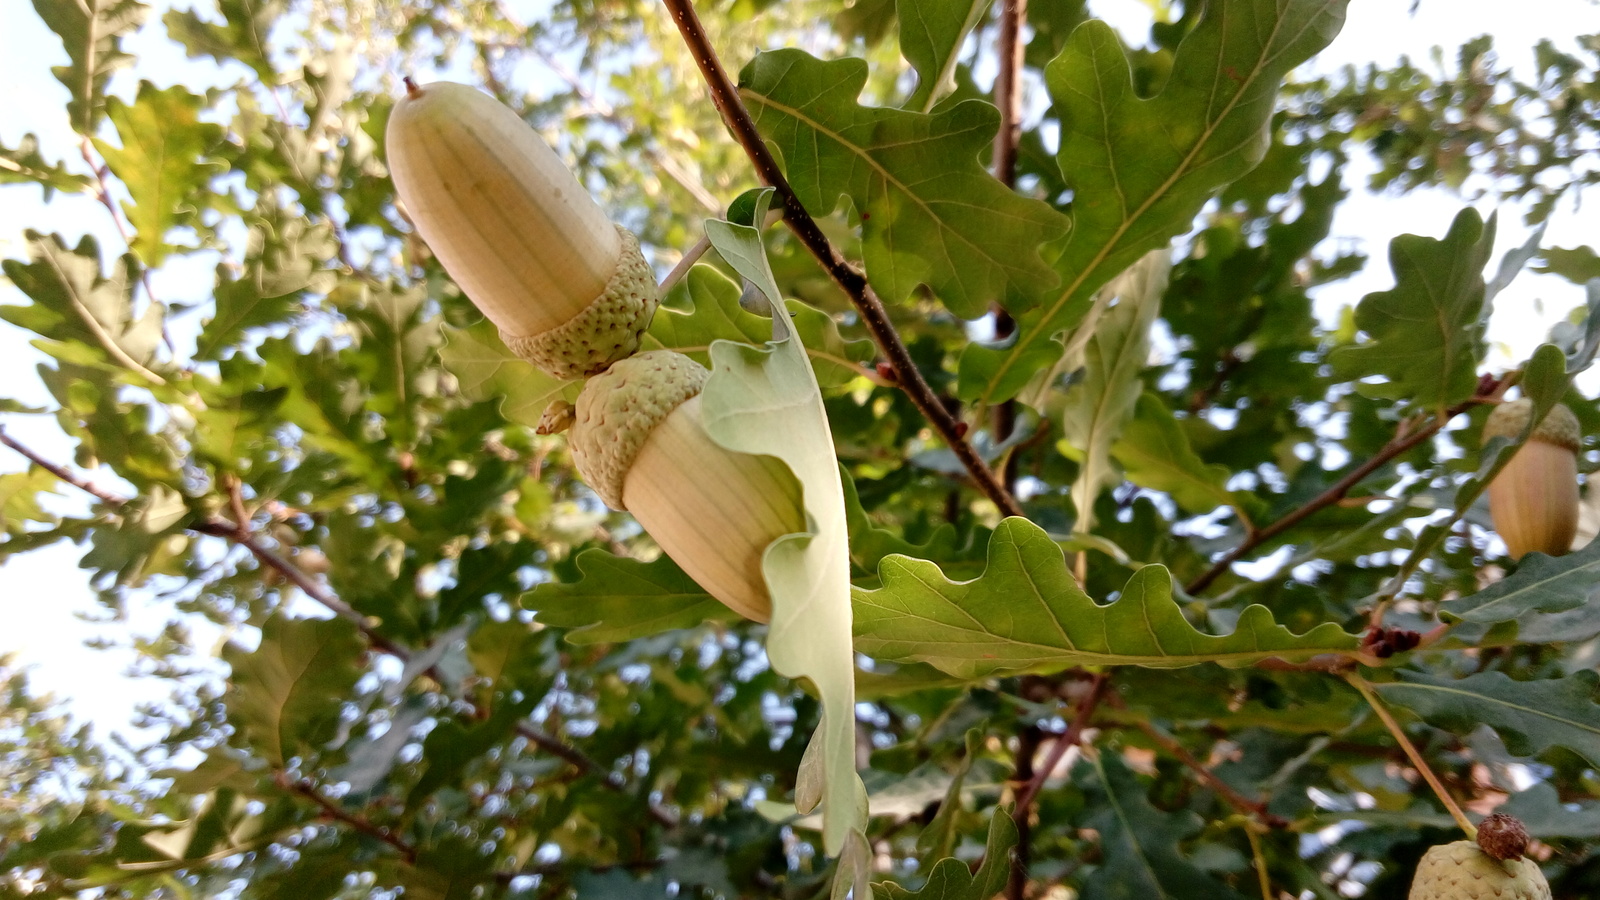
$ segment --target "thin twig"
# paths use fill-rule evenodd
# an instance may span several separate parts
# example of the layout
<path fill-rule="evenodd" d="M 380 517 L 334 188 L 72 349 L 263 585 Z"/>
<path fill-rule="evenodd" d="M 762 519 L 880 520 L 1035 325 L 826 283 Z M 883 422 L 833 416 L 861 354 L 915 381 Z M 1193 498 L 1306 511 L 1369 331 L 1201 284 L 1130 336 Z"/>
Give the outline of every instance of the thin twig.
<path fill-rule="evenodd" d="M 314 802 L 322 811 L 323 816 L 345 824 L 394 848 L 408 865 L 414 865 L 417 854 L 417 848 L 405 841 L 388 828 L 377 824 L 364 817 L 351 812 L 324 796 L 309 779 L 294 780 L 280 772 L 276 780 L 279 786 Z"/>
<path fill-rule="evenodd" d="M 1487 400 L 1489 395 L 1481 394 L 1450 408 L 1421 427 L 1398 435 L 1384 446 L 1379 452 L 1318 495 L 1266 527 L 1254 530 L 1237 546 L 1214 563 L 1211 568 L 1186 586 L 1186 591 L 1191 594 L 1204 590 L 1235 563 L 1256 548 L 1294 527 L 1313 514 L 1341 500 L 1358 484 L 1378 469 L 1436 435 L 1455 416 Z"/>
<path fill-rule="evenodd" d="M 964 437 L 962 425 L 944 406 L 918 370 L 890 320 L 883 304 L 861 273 L 846 262 L 800 202 L 762 138 L 742 100 L 715 53 L 690 0 L 664 0 L 710 90 L 711 97 L 723 119 L 752 162 L 760 181 L 774 188 L 782 202 L 785 222 L 856 306 L 864 324 L 891 364 L 901 387 L 970 473 L 980 490 L 1007 516 L 1022 516 L 1020 505 Z"/>
<path fill-rule="evenodd" d="M 186 526 L 197 533 L 223 538 L 247 550 L 262 564 L 278 572 L 315 602 L 356 626 L 371 646 L 404 662 L 412 658 L 413 650 L 377 632 L 370 618 L 363 615 L 294 563 L 265 545 L 245 525 L 212 516 Z M 626 793 L 626 783 L 622 778 L 576 748 L 541 730 L 526 720 L 517 722 L 516 732 L 536 746 L 566 761 L 588 775 L 595 776 L 609 789 Z M 0 428 L 0 443 L 72 485 L 119 510 L 127 505 L 128 499 L 102 489 L 13 439 Z M 651 817 L 666 827 L 676 827 L 679 817 L 652 801 L 648 806 Z"/>
<path fill-rule="evenodd" d="M 1066 730 L 1057 736 L 1042 766 L 1037 769 L 1032 778 L 1017 795 L 1015 816 L 1019 812 L 1025 815 L 1027 811 L 1070 748 L 1077 745 L 1100 703 L 1105 696 L 1110 677 L 1109 672 L 1102 672 L 1095 675 L 1088 692 L 1080 701 L 1076 709 L 1074 718 Z"/>
<path fill-rule="evenodd" d="M 1448 791 L 1383 702 L 1375 693 L 1368 682 L 1357 673 L 1347 673 L 1344 678 L 1359 692 L 1399 744 L 1440 801 L 1462 829 L 1469 840 L 1477 838 L 1477 828 L 1467 817 L 1455 799 Z"/>

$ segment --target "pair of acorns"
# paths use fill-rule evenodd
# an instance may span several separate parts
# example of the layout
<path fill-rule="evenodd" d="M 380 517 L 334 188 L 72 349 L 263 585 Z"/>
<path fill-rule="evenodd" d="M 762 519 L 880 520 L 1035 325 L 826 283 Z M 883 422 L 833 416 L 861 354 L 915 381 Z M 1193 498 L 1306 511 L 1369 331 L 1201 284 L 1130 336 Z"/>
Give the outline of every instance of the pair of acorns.
<path fill-rule="evenodd" d="M 711 595 L 745 617 L 765 623 L 772 614 L 761 562 L 767 546 L 778 537 L 806 529 L 798 483 L 778 459 L 731 452 L 714 442 L 704 428 L 699 395 L 710 372 L 692 359 L 669 349 L 636 353 L 659 303 L 657 284 L 633 234 L 612 223 L 547 144 L 513 111 L 473 87 L 448 82 L 418 86 L 406 79 L 407 95 L 397 103 L 386 129 L 388 161 L 399 198 L 414 226 L 468 298 L 498 327 L 509 350 L 559 379 L 587 378 L 574 406 L 549 413 L 540 431 L 555 432 L 570 426 L 569 445 L 577 470 L 608 506 L 629 511 L 672 559 Z"/>

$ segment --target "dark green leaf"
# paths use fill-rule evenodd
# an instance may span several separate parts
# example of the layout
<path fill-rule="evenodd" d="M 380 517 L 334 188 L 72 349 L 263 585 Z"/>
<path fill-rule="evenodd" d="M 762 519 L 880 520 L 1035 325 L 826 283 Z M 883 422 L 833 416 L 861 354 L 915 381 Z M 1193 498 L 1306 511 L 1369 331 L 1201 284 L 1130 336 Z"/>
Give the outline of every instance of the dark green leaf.
<path fill-rule="evenodd" d="M 282 0 L 220 0 L 216 5 L 225 22 L 219 25 L 207 22 L 192 10 L 171 10 L 162 17 L 170 38 L 184 45 L 190 57 L 210 56 L 220 63 L 235 59 L 250 67 L 266 85 L 277 84 L 279 77 L 270 57 L 268 39 L 272 26 L 288 5 Z"/>
<path fill-rule="evenodd" d="M 342 706 L 361 674 L 360 659 L 367 647 L 354 625 L 342 619 L 293 619 L 277 613 L 262 626 L 260 645 L 252 652 L 231 643 L 221 654 L 233 671 L 226 701 L 230 717 L 252 748 L 276 768 L 284 768 L 291 759 L 313 753 L 334 736 Z"/>
<path fill-rule="evenodd" d="M 1592 542 L 1581 551 L 1562 557 L 1551 557 L 1541 553 L 1533 553 L 1524 558 L 1513 574 L 1468 597 L 1441 605 L 1438 615 L 1447 622 L 1495 623 L 1517 620 L 1530 613 L 1555 613 L 1581 606 L 1593 600 L 1600 589 L 1600 542 Z"/>
<path fill-rule="evenodd" d="M 522 597 L 523 606 L 536 611 L 540 623 L 574 629 L 567 638 L 575 643 L 596 643 L 628 640 L 673 629 L 694 626 L 708 619 L 729 619 L 734 614 L 702 589 L 664 555 L 649 563 L 615 556 L 593 548 L 580 554 L 575 563 L 583 578 L 571 584 L 543 583 Z"/>
<path fill-rule="evenodd" d="M 929 873 L 927 882 L 920 890 L 913 892 L 891 882 L 873 884 L 873 890 L 889 900 L 989 900 L 1004 889 L 1010 870 L 1010 861 L 1019 836 L 1008 807 L 995 809 L 991 818 L 983 862 L 976 872 L 971 871 L 966 863 L 958 859 L 948 858 L 939 860 Z"/>
<path fill-rule="evenodd" d="M 1585 669 L 1565 678 L 1518 682 L 1499 672 L 1484 672 L 1456 680 L 1401 670 L 1399 682 L 1372 685 L 1386 699 L 1417 713 L 1431 724 L 1463 733 L 1483 723 L 1493 728 L 1515 755 L 1531 756 L 1557 745 L 1571 749 L 1595 764 L 1600 764 L 1600 708 L 1593 699 L 1600 676 Z"/>

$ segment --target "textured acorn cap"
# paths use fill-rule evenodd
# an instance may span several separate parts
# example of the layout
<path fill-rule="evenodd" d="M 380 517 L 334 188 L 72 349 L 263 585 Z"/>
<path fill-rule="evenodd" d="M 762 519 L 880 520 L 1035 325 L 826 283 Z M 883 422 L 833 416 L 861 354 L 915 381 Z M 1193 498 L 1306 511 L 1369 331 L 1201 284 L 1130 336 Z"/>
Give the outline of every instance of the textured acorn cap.
<path fill-rule="evenodd" d="M 408 82 L 408 94 L 397 103 L 387 125 L 387 157 L 398 196 L 423 239 L 467 296 L 498 327 L 511 350 L 557 378 L 574 378 L 599 372 L 612 362 L 636 351 L 657 305 L 658 293 L 653 276 L 632 235 L 612 223 L 543 139 L 513 111 L 470 85 L 437 82 L 418 87 Z"/>
<path fill-rule="evenodd" d="M 710 372 L 687 356 L 670 350 L 654 350 L 624 359 L 587 381 L 575 404 L 569 442 L 574 462 L 583 478 L 610 507 L 624 510 L 623 489 L 627 474 L 654 428 L 682 403 L 700 392 Z"/>
<path fill-rule="evenodd" d="M 1557 403 L 1534 430 L 1529 439 L 1556 445 L 1576 452 L 1581 446 L 1582 430 L 1577 418 L 1567 406 Z M 1533 411 L 1532 401 L 1525 398 L 1499 404 L 1490 414 L 1483 429 L 1483 439 L 1487 441 L 1495 437 L 1516 438 L 1526 428 Z"/>
<path fill-rule="evenodd" d="M 1530 859 L 1496 861 L 1469 840 L 1431 847 L 1418 865 L 1407 900 L 1551 900 L 1551 890 L 1539 867 Z"/>

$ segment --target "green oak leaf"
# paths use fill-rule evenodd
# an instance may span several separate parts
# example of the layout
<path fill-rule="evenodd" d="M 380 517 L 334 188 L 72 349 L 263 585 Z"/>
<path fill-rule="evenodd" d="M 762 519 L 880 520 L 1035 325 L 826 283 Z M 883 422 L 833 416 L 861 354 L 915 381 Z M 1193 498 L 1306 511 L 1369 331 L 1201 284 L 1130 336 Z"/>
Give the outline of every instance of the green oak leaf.
<path fill-rule="evenodd" d="M 131 105 L 114 96 L 106 101 L 106 112 L 116 128 L 121 148 L 95 138 L 95 143 L 111 171 L 121 180 L 132 200 L 122 205 L 129 222 L 135 230 L 130 249 L 148 266 L 158 266 L 171 249 L 164 241 L 168 231 L 178 225 L 199 226 L 195 197 L 204 195 L 208 179 L 222 170 L 222 163 L 207 158 L 225 137 L 222 126 L 198 119 L 204 104 L 203 98 L 178 85 L 162 90 L 142 81 L 135 102 Z"/>
<path fill-rule="evenodd" d="M 834 888 L 853 883 L 862 898 L 870 855 L 866 848 L 867 796 L 855 769 L 855 709 L 848 528 L 840 472 L 821 391 L 803 346 L 781 314 L 772 320 L 774 339 L 761 348 L 722 340 L 711 345 L 713 368 L 702 393 L 704 423 L 710 438 L 731 451 L 775 457 L 786 464 L 801 484 L 809 532 L 783 536 L 769 545 L 762 563 L 773 607 L 766 648 L 774 670 L 785 677 L 809 679 L 822 702 L 822 720 L 807 749 L 797 779 L 796 800 L 803 813 L 822 805 L 824 848 L 832 856 L 844 854 Z M 759 229 L 711 219 L 706 224 L 708 238 L 725 260 L 765 295 L 775 310 L 781 297 L 767 261 Z M 764 222 L 767 195 L 758 201 L 753 221 Z"/>
<path fill-rule="evenodd" d="M 1337 373 L 1349 379 L 1381 377 L 1383 382 L 1362 381 L 1357 387 L 1368 396 L 1407 401 L 1425 409 L 1440 410 L 1470 397 L 1477 386 L 1477 365 L 1484 352 L 1483 319 L 1486 286 L 1482 273 L 1494 244 L 1494 219 L 1486 225 L 1470 207 L 1457 215 L 1444 239 L 1402 234 L 1390 243 L 1390 262 L 1396 278 L 1396 288 L 1366 295 L 1356 308 L 1355 325 L 1370 338 L 1357 345 L 1338 348 L 1329 357 Z"/>
<path fill-rule="evenodd" d="M 230 718 L 253 748 L 276 768 L 284 768 L 290 759 L 312 753 L 335 736 L 342 707 L 362 672 L 360 661 L 367 647 L 354 625 L 342 619 L 292 619 L 280 613 L 272 616 L 262 625 L 259 645 L 253 651 L 230 643 L 221 654 L 233 671 L 224 701 Z"/>
<path fill-rule="evenodd" d="M 1595 764 L 1600 764 L 1600 709 L 1594 699 L 1600 675 L 1585 669 L 1563 678 L 1517 682 L 1501 672 L 1487 671 L 1456 680 L 1403 670 L 1398 673 L 1401 681 L 1371 685 L 1387 700 L 1412 711 L 1434 726 L 1465 733 L 1480 724 L 1487 724 L 1499 734 L 1512 754 L 1531 756 L 1555 746 L 1566 747 Z"/>
<path fill-rule="evenodd" d="M 565 637 L 574 644 L 615 642 L 647 636 L 668 630 L 695 626 L 706 620 L 732 620 L 734 613 L 710 595 L 664 555 L 649 563 L 615 556 L 597 548 L 581 552 L 574 561 L 582 577 L 574 583 L 545 582 L 523 595 L 522 606 L 534 611 L 539 622 L 551 626 L 573 629 Z"/>
<path fill-rule="evenodd" d="M 997 808 L 991 816 L 983 861 L 976 872 L 971 871 L 966 862 L 955 858 L 944 858 L 934 864 L 923 887 L 915 892 L 892 882 L 875 883 L 872 887 L 888 900 L 989 900 L 1004 891 L 1009 876 L 1011 855 L 1019 836 L 1009 808 Z M 952 794 L 959 790 L 959 786 L 952 789 Z"/>
<path fill-rule="evenodd" d="M 745 310 L 739 303 L 741 286 L 710 266 L 696 265 L 674 290 L 668 302 L 657 310 L 643 341 L 642 349 L 674 349 L 707 365 L 710 344 L 717 339 L 754 344 L 765 342 L 772 332 L 771 319 Z M 838 388 L 864 373 L 863 366 L 874 358 L 877 350 L 870 340 L 847 340 L 838 332 L 838 324 L 826 313 L 792 298 L 786 301 L 794 329 L 805 344 L 820 385 Z"/>
<path fill-rule="evenodd" d="M 1593 248 L 1586 245 L 1572 248 L 1550 247 L 1539 252 L 1545 262 L 1534 270 L 1539 272 L 1557 275 L 1575 284 L 1583 285 L 1595 279 L 1600 279 L 1600 257 Z"/>
<path fill-rule="evenodd" d="M 1134 573 L 1115 602 L 1099 606 L 1080 589 L 1070 573 L 1062 550 L 1044 530 L 1022 518 L 1004 519 L 990 538 L 987 568 L 979 578 L 964 582 L 949 581 L 932 562 L 892 556 L 880 565 L 881 589 L 855 591 L 857 649 L 883 660 L 927 662 L 950 674 L 974 680 L 1002 672 L 1057 671 L 1076 665 L 1138 665 L 1163 669 L 1211 662 L 1241 666 L 1271 657 L 1297 661 L 1319 653 L 1347 653 L 1356 650 L 1360 639 L 1327 622 L 1298 637 L 1274 620 L 1270 611 L 1256 604 L 1243 610 L 1232 635 L 1203 634 L 1190 624 L 1173 598 L 1170 574 L 1164 567 L 1151 564 Z"/>
<path fill-rule="evenodd" d="M 458 379 L 463 395 L 478 402 L 499 400 L 502 415 L 509 421 L 532 427 L 537 425 L 546 407 L 556 399 L 573 400 L 582 383 L 558 380 L 517 357 L 506 348 L 495 325 L 487 319 L 481 319 L 467 328 L 445 327 L 446 340 L 440 351 L 441 363 Z"/>
<path fill-rule="evenodd" d="M 984 101 L 963 101 L 931 115 L 891 109 L 865 107 L 856 102 L 868 75 L 867 63 L 858 59 L 822 61 L 796 49 L 759 53 L 740 74 L 740 93 L 765 138 L 780 150 L 789 182 L 806 208 L 817 216 L 833 213 L 842 194 L 850 196 L 862 226 L 862 249 L 868 282 L 888 302 L 905 301 L 919 284 L 927 284 L 939 301 L 961 318 L 977 318 L 998 301 L 1021 308 L 1055 283 L 1055 276 L 1039 252 L 1039 245 L 1062 234 L 1067 220 L 1043 202 L 1018 195 L 987 173 L 977 155 L 991 143 L 999 122 L 999 112 Z"/>
<path fill-rule="evenodd" d="M 1513 816 L 1522 821 L 1531 836 L 1539 838 L 1563 837 L 1592 840 L 1600 838 L 1600 803 L 1592 801 L 1564 802 L 1554 785 L 1547 781 L 1536 781 L 1524 790 L 1513 795 L 1495 811 Z"/>
<path fill-rule="evenodd" d="M 959 397 L 991 405 L 1018 395 L 1040 365 L 1048 366 L 1061 352 L 1052 337 L 1078 324 L 1099 288 L 1142 256 L 1190 229 L 1196 215 L 1215 193 L 1253 168 L 1265 156 L 1276 94 L 1284 75 L 1333 40 L 1343 22 L 1347 0 L 1239 0 L 1207 4 L 1196 27 L 1180 43 L 1164 88 L 1155 97 L 1140 97 L 1134 88 L 1132 68 L 1119 37 L 1108 24 L 1094 19 L 1074 29 L 1060 55 L 1046 68 L 1046 80 L 1061 122 L 1061 144 L 1056 160 L 1072 193 L 1072 226 L 1055 265 L 1061 280 L 1038 309 L 1018 314 L 1016 335 L 1004 345 L 970 345 L 961 358 Z"/>
<path fill-rule="evenodd" d="M 32 132 L 23 136 L 14 150 L 0 145 L 0 184 L 38 184 L 43 192 L 43 200 L 48 203 L 56 190 L 70 193 L 85 190 L 89 184 L 89 178 L 68 171 L 62 163 L 49 163 L 40 152 L 37 138 Z"/>
<path fill-rule="evenodd" d="M 1497 623 L 1517 620 L 1530 613 L 1555 613 L 1586 605 L 1600 592 L 1600 542 L 1592 542 L 1578 552 L 1558 558 L 1539 553 L 1528 554 L 1511 575 L 1470 596 L 1440 605 L 1439 617 L 1447 622 Z"/>
<path fill-rule="evenodd" d="M 93 136 L 104 112 L 107 97 L 105 90 L 112 72 L 133 63 L 134 57 L 122 51 L 121 39 L 139 29 L 149 9 L 135 0 L 33 0 L 34 9 L 49 28 L 60 37 L 69 59 L 69 65 L 52 67 L 52 72 L 71 94 L 67 109 L 71 125 L 80 135 Z"/>
<path fill-rule="evenodd" d="M 60 481 L 59 477 L 44 469 L 33 465 L 24 471 L 0 473 L 0 534 L 10 538 L 20 537 L 29 531 L 29 523 L 56 524 L 58 517 L 45 511 L 38 502 L 41 496 L 48 493 L 55 493 Z"/>
<path fill-rule="evenodd" d="M 982 20 L 991 0 L 897 0 L 896 5 L 901 53 L 917 73 L 918 81 L 914 92 L 904 105 L 906 109 L 927 113 L 942 98 L 955 89 L 954 77 L 959 54 L 966 37 Z"/>
<path fill-rule="evenodd" d="M 1242 896 L 1219 882 L 1183 855 L 1180 843 L 1200 831 L 1204 824 L 1196 813 L 1186 810 L 1171 813 L 1155 808 L 1146 797 L 1146 789 L 1115 753 L 1099 750 L 1085 754 L 1072 780 L 1084 786 L 1086 807 L 1097 811 L 1087 824 L 1098 832 L 1105 861 L 1083 881 L 1083 900 L 1121 900 L 1134 897 L 1150 900 L 1242 900 Z"/>
<path fill-rule="evenodd" d="M 1138 398 L 1135 417 L 1124 424 L 1121 435 L 1110 451 L 1126 471 L 1126 477 L 1135 484 L 1167 493 L 1186 511 L 1196 514 L 1208 513 L 1220 506 L 1231 506 L 1244 516 L 1253 504 L 1253 497 L 1229 491 L 1225 485 L 1232 472 L 1225 465 L 1204 463 L 1194 450 L 1179 423 L 1158 395 L 1147 392 Z"/>
<path fill-rule="evenodd" d="M 1120 300 L 1103 315 L 1084 349 L 1084 375 L 1068 389 L 1059 418 L 1062 424 L 1061 451 L 1079 462 L 1079 473 L 1070 490 L 1077 513 L 1073 533 L 1090 533 L 1094 526 L 1093 507 L 1100 490 L 1118 479 L 1111 460 L 1111 448 L 1135 410 L 1144 388 L 1140 376 L 1149 358 L 1151 328 L 1158 314 L 1171 263 L 1163 253 L 1150 254 L 1106 287 Z M 1127 284 L 1114 290 L 1120 280 Z"/>

